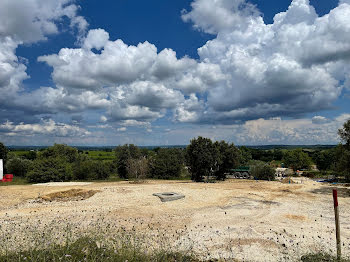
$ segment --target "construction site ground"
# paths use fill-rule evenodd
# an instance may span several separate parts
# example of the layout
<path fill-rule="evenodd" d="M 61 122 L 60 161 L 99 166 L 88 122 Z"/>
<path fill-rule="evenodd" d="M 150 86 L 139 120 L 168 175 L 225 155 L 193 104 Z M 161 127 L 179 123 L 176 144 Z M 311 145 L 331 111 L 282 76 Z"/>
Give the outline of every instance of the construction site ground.
<path fill-rule="evenodd" d="M 196 183 L 188 181 L 146 181 L 142 183 L 120 182 L 106 183 L 102 182 L 79 184 L 52 183 L 44 185 L 28 185 L 0 187 L 0 240 L 7 241 L 8 249 L 25 248 L 30 241 L 30 232 L 40 235 L 40 231 L 64 235 L 63 229 L 69 227 L 81 232 L 98 227 L 104 228 L 104 232 L 112 235 L 121 229 L 146 237 L 141 241 L 146 241 L 150 236 L 149 244 L 172 247 L 189 250 L 204 259 L 216 258 L 238 261 L 298 261 L 303 254 L 321 251 L 336 254 L 335 228 L 332 189 L 337 186 L 339 197 L 342 249 L 343 256 L 350 256 L 350 190 L 342 186 L 317 182 L 304 178 L 293 178 L 290 184 L 277 181 L 232 180 L 214 183 Z M 168 202 L 162 202 L 153 193 L 174 192 L 185 195 L 184 199 Z"/>

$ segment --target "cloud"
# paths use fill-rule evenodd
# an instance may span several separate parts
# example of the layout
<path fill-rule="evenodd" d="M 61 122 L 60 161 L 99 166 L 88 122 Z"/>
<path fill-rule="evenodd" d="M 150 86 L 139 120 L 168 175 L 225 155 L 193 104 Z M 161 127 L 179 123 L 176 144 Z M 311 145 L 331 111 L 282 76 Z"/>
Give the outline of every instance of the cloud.
<path fill-rule="evenodd" d="M 321 116 L 314 116 L 312 119 L 312 123 L 315 124 L 321 124 L 329 122 L 330 120 L 325 117 Z"/>
<path fill-rule="evenodd" d="M 4 123 L 0 124 L 0 132 L 6 135 L 18 135 L 22 136 L 43 135 L 48 135 L 58 137 L 66 137 L 85 136 L 91 133 L 84 129 L 77 126 L 61 123 L 57 123 L 51 119 L 46 120 L 42 119 L 40 123 L 34 124 L 27 124 L 23 123 L 15 124 L 12 122 L 8 121 Z"/>
<path fill-rule="evenodd" d="M 104 126 L 115 125 L 119 128 L 140 127 L 151 130 L 151 123 L 162 118 L 168 123 L 201 125 L 213 124 L 222 127 L 242 128 L 247 131 L 249 141 L 265 141 L 278 142 L 280 137 L 288 137 L 289 141 L 304 141 L 307 137 L 314 141 L 318 140 L 312 134 L 323 135 L 315 128 L 321 126 L 333 131 L 331 124 L 339 123 L 318 115 L 305 121 L 305 115 L 331 109 L 344 90 L 350 88 L 350 2 L 346 0 L 340 1 L 338 6 L 320 18 L 308 0 L 293 0 L 287 10 L 275 15 L 273 24 L 265 24 L 260 13 L 255 6 L 244 0 L 193 0 L 190 10 L 182 12 L 182 20 L 191 23 L 198 30 L 211 34 L 215 37 L 197 50 L 200 58 L 196 60 L 186 56 L 178 57 L 175 51 L 169 48 L 158 50 L 155 45 L 146 41 L 135 45 L 129 45 L 120 39 L 111 39 L 109 33 L 100 28 L 87 31 L 87 21 L 78 14 L 79 6 L 72 0 L 47 1 L 31 0 L 21 3 L 6 0 L 0 3 L 0 109 L 1 117 L 7 112 L 10 126 L 17 126 L 19 121 L 15 120 L 19 111 L 26 112 L 30 117 L 40 119 L 45 115 L 52 119 L 57 119 L 63 115 L 68 114 L 64 119 L 78 123 L 72 116 L 94 115 L 83 120 L 105 123 Z M 77 34 L 78 44 L 77 48 L 62 48 L 58 53 L 41 56 L 37 59 L 51 67 L 54 86 L 37 88 L 28 92 L 21 84 L 28 76 L 26 72 L 27 66 L 15 53 L 18 46 L 45 40 L 51 35 L 59 33 L 67 17 L 70 28 Z M 26 125 L 40 125 L 31 119 Z M 305 123 L 316 129 L 302 128 Z M 264 127 L 267 133 L 257 131 Z M 245 140 L 238 135 L 239 142 Z M 303 131 L 297 135 L 298 128 Z M 281 120 L 287 118 L 297 120 Z"/>
<path fill-rule="evenodd" d="M 57 34 L 59 29 L 56 23 L 58 21 L 62 21 L 62 17 L 67 17 L 70 21 L 70 27 L 76 27 L 81 34 L 85 31 L 88 25 L 85 19 L 77 14 L 79 7 L 74 2 L 74 0 L 37 0 L 17 1 L 5 0 L 0 2 L 0 35 L 8 36 L 20 43 L 34 43 L 42 40 L 46 40 L 48 35 Z"/>
<path fill-rule="evenodd" d="M 228 30 L 245 28 L 249 22 L 251 16 L 258 16 L 259 12 L 254 5 L 244 0 L 218 0 L 212 1 L 200 0 L 196 0 L 191 3 L 192 10 L 189 13 L 185 10 L 182 11 L 182 19 L 186 22 L 192 21 L 194 24 L 194 28 L 201 30 L 208 33 L 215 34 L 224 31 Z"/>

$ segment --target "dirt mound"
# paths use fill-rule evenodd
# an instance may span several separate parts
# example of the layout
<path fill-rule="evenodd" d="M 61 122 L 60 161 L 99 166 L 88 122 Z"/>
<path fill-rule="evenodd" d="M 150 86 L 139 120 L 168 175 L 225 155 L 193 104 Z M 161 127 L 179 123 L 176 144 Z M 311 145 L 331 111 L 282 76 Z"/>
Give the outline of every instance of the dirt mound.
<path fill-rule="evenodd" d="M 46 201 L 77 201 L 87 199 L 99 192 L 102 192 L 99 190 L 95 190 L 75 189 L 71 189 L 69 190 L 56 192 L 45 195 L 39 197 L 39 199 Z"/>

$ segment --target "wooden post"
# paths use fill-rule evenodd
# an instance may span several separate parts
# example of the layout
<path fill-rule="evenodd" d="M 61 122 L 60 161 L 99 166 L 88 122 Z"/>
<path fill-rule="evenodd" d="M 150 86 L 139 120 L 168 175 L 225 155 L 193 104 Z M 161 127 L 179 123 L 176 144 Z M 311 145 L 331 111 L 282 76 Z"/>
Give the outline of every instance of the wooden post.
<path fill-rule="evenodd" d="M 336 235 L 337 253 L 337 259 L 340 260 L 341 258 L 341 246 L 340 233 L 339 216 L 339 209 L 338 205 L 337 190 L 335 189 L 333 189 L 333 197 L 334 207 L 335 219 L 336 231 Z"/>

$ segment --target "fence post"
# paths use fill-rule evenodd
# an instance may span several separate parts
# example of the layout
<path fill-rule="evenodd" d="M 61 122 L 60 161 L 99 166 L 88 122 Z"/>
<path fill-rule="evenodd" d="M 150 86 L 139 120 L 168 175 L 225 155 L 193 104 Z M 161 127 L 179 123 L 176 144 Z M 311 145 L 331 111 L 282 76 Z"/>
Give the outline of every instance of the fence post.
<path fill-rule="evenodd" d="M 340 233 L 339 216 L 338 198 L 337 195 L 337 189 L 333 189 L 333 194 L 334 210 L 335 216 L 336 234 L 337 254 L 337 259 L 340 260 L 341 258 L 341 246 Z"/>

